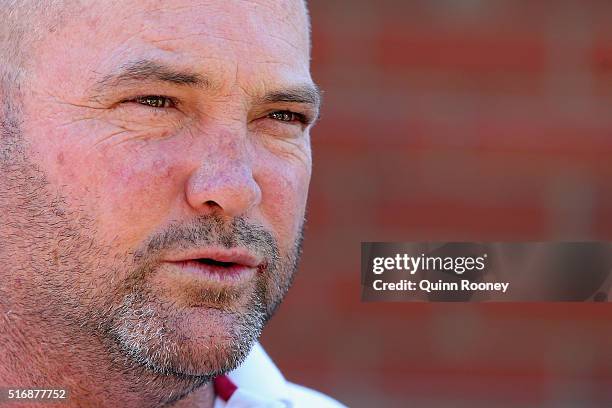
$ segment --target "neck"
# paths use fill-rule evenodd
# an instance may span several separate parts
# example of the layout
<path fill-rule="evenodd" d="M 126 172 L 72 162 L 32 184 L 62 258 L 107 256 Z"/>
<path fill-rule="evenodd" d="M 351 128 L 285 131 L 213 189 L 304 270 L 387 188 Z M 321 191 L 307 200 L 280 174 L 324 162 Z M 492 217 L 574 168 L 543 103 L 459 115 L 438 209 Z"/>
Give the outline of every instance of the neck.
<path fill-rule="evenodd" d="M 5 328 L 0 335 L 0 355 L 8 357 L 0 362 L 0 386 L 41 389 L 68 389 L 68 407 L 200 407 L 213 407 L 214 391 L 211 383 L 206 383 L 202 377 L 156 373 L 142 366 L 137 366 L 128 357 L 111 359 L 113 345 L 106 344 L 95 335 L 65 323 L 53 324 L 53 320 L 37 314 L 29 315 L 7 307 L 3 303 L 0 308 L 0 324 Z"/>

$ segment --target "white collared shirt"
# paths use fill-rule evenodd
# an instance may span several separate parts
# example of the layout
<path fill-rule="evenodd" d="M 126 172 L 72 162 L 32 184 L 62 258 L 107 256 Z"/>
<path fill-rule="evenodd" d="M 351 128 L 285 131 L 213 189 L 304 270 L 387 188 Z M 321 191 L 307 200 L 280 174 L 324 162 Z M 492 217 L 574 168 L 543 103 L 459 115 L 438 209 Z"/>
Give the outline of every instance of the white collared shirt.
<path fill-rule="evenodd" d="M 345 406 L 325 395 L 313 390 L 288 382 L 263 349 L 260 344 L 256 343 L 248 356 L 240 367 L 227 374 L 228 378 L 238 387 L 227 402 L 223 401 L 220 397 L 216 397 L 214 408 L 346 408 Z"/>

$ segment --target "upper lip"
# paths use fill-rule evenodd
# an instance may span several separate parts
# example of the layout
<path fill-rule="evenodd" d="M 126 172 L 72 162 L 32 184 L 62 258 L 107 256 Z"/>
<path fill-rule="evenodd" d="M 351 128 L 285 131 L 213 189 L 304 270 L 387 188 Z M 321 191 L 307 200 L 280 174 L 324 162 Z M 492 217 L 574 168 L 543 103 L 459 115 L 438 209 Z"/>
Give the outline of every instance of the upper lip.
<path fill-rule="evenodd" d="M 191 261 L 201 259 L 211 259 L 220 262 L 232 263 L 247 266 L 245 267 L 256 268 L 263 264 L 263 259 L 257 256 L 251 252 L 243 248 L 214 248 L 201 248 L 173 253 L 166 257 L 164 257 L 164 261 L 169 262 L 180 262 Z"/>

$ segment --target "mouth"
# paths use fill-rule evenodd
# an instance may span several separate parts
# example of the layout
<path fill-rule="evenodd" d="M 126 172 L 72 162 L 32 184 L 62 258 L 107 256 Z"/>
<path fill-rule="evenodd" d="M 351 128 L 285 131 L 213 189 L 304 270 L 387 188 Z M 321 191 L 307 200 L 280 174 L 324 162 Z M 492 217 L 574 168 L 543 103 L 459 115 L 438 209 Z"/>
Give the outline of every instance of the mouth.
<path fill-rule="evenodd" d="M 183 272 L 195 276 L 199 278 L 217 282 L 236 282 L 251 278 L 265 267 L 262 259 L 245 250 L 238 249 L 226 250 L 228 249 L 211 248 L 211 249 L 188 252 L 171 256 L 165 259 L 164 262 L 179 268 Z"/>

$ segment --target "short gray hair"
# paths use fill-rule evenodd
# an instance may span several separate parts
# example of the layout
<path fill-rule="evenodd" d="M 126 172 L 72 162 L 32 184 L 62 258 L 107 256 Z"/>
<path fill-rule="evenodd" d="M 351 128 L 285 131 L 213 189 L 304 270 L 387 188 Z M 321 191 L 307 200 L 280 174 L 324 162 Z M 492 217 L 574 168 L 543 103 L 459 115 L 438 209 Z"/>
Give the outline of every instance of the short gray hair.
<path fill-rule="evenodd" d="M 42 38 L 47 30 L 51 29 L 57 23 L 66 2 L 62 0 L 0 0 L 0 41 L 0 94 L 4 93 L 17 86 L 22 78 L 24 67 L 28 58 L 28 51 L 36 40 Z"/>

